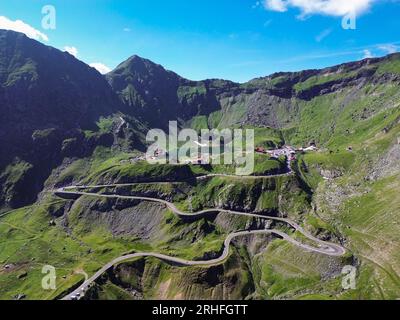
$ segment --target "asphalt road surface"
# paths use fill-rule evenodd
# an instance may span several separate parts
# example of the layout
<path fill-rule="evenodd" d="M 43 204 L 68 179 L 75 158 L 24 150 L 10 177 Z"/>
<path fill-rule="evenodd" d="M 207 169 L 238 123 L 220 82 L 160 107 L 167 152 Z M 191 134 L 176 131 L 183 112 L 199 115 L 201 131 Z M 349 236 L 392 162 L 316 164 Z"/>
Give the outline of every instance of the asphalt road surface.
<path fill-rule="evenodd" d="M 289 225 L 308 239 L 315 242 L 316 246 L 312 246 L 300 242 L 294 239 L 285 233 L 278 230 L 257 230 L 236 232 L 228 235 L 224 242 L 224 250 L 220 257 L 205 261 L 191 261 L 158 253 L 146 252 L 132 254 L 119 257 L 109 262 L 88 279 L 78 288 L 63 298 L 63 300 L 70 300 L 80 298 L 77 296 L 83 296 L 88 287 L 94 282 L 106 271 L 115 265 L 122 262 L 141 257 L 154 257 L 172 263 L 183 266 L 210 266 L 217 265 L 225 261 L 229 254 L 229 248 L 231 243 L 234 238 L 252 235 L 269 234 L 273 234 L 295 245 L 304 250 L 332 256 L 342 256 L 347 252 L 344 248 L 337 244 L 323 241 L 313 236 L 296 223 L 290 219 L 274 217 L 257 214 L 227 210 L 216 208 L 204 210 L 193 213 L 184 212 L 178 209 L 174 204 L 162 199 L 147 197 L 128 196 L 103 194 L 81 191 L 87 189 L 91 189 L 113 187 L 120 187 L 136 185 L 139 183 L 133 183 L 131 184 L 119 184 L 86 186 L 71 186 L 57 189 L 53 192 L 59 196 L 65 195 L 86 196 L 105 198 L 137 200 L 160 203 L 164 205 L 180 217 L 191 217 L 200 218 L 208 214 L 219 212 L 223 212 L 229 214 L 278 221 Z"/>

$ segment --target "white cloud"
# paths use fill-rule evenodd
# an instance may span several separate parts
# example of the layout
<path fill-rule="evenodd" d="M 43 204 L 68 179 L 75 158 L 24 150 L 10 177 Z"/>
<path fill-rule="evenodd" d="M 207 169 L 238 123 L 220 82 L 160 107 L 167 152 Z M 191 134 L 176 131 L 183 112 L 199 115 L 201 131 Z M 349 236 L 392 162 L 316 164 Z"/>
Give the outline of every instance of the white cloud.
<path fill-rule="evenodd" d="M 363 59 L 372 58 L 374 58 L 374 56 L 371 51 L 366 49 L 367 50 L 363 50 L 363 55 L 364 53 Z"/>
<path fill-rule="evenodd" d="M 377 0 L 265 0 L 264 5 L 266 9 L 274 11 L 283 12 L 287 11 L 291 7 L 297 8 L 301 10 L 301 16 L 303 16 L 315 14 L 319 14 L 333 16 L 344 16 L 350 13 L 362 14 L 370 8 L 372 3 Z"/>
<path fill-rule="evenodd" d="M 10 30 L 23 33 L 27 36 L 33 39 L 38 40 L 49 41 L 49 40 L 48 36 L 20 20 L 16 20 L 14 21 L 4 16 L 0 16 L 0 29 Z"/>
<path fill-rule="evenodd" d="M 287 1 L 281 0 L 266 0 L 265 3 L 265 7 L 269 9 L 274 11 L 283 12 L 287 11 L 288 7 L 288 5 Z"/>
<path fill-rule="evenodd" d="M 383 51 L 387 54 L 392 54 L 398 52 L 399 47 L 393 44 L 384 44 L 386 45 L 382 45 L 378 47 L 381 51 Z"/>
<path fill-rule="evenodd" d="M 270 19 L 266 21 L 265 20 L 264 27 L 266 27 L 270 26 L 273 21 L 274 20 Z"/>
<path fill-rule="evenodd" d="M 110 72 L 111 70 L 112 69 L 107 66 L 103 64 L 98 62 L 95 62 L 90 64 L 89 65 L 97 70 L 102 74 L 105 74 Z"/>
<path fill-rule="evenodd" d="M 122 30 L 125 32 L 131 32 L 132 31 L 131 28 L 130 28 L 127 27 Z"/>
<path fill-rule="evenodd" d="M 76 47 L 72 46 L 65 46 L 64 48 L 64 52 L 65 51 L 69 53 L 75 57 L 76 59 L 78 55 L 78 51 Z"/>
<path fill-rule="evenodd" d="M 326 29 L 321 32 L 321 33 L 317 35 L 315 39 L 316 39 L 317 42 L 320 42 L 330 35 L 332 33 L 332 29 Z"/>
<path fill-rule="evenodd" d="M 311 53 L 306 55 L 300 56 L 295 56 L 291 58 L 282 60 L 275 60 L 274 63 L 278 64 L 286 64 L 290 63 L 320 59 L 325 59 L 335 57 L 344 57 L 348 56 L 351 57 L 351 60 L 355 60 L 354 57 L 360 57 L 361 59 L 368 58 L 374 58 L 380 56 L 376 52 L 387 46 L 387 44 L 372 44 L 368 46 L 358 47 L 354 47 L 350 48 L 346 51 L 333 51 L 329 50 L 328 52 L 316 53 Z M 395 42 L 390 44 L 391 46 L 395 46 L 396 48 L 400 48 L 400 42 Z"/>

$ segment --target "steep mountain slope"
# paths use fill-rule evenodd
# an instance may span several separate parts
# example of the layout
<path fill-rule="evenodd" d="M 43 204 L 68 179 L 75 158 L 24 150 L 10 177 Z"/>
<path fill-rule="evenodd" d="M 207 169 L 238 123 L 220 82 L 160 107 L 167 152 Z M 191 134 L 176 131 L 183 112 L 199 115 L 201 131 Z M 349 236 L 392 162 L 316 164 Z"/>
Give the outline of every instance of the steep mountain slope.
<path fill-rule="evenodd" d="M 119 100 L 101 74 L 69 54 L 41 44 L 28 38 L 22 34 L 11 31 L 0 30 L 0 172 L 0 188 L 1 192 L 0 203 L 16 207 L 31 203 L 50 173 L 51 169 L 59 165 L 65 156 L 80 156 L 90 151 L 97 142 L 110 144 L 110 137 L 92 137 L 90 143 L 85 137 L 84 130 L 98 131 L 97 123 L 101 117 L 108 117 L 120 111 L 127 113 L 125 107 Z"/>
<path fill-rule="evenodd" d="M 230 87 L 235 84 L 228 81 L 210 80 L 196 82 L 185 79 L 170 71 L 165 70 L 162 66 L 156 64 L 146 59 L 141 58 L 137 56 L 133 56 L 122 63 L 114 70 L 106 76 L 110 84 L 113 88 L 120 96 L 123 102 L 132 108 L 136 115 L 151 126 L 165 128 L 169 120 L 177 120 L 182 123 L 191 119 L 195 116 L 202 115 L 208 115 L 220 107 L 216 97 L 219 92 L 229 91 Z"/>

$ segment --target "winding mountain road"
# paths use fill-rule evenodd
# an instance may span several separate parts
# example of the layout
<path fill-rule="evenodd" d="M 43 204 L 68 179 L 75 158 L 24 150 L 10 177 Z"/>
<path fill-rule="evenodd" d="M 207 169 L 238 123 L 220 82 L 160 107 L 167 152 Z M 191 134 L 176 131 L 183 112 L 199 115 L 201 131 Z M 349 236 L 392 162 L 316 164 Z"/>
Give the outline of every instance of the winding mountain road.
<path fill-rule="evenodd" d="M 106 271 L 116 264 L 136 258 L 143 257 L 153 257 L 183 266 L 213 266 L 221 263 L 228 257 L 230 244 L 234 238 L 251 235 L 268 234 L 273 234 L 307 251 L 338 257 L 343 256 L 347 251 L 339 245 L 332 243 L 323 241 L 313 236 L 296 223 L 289 219 L 235 211 L 218 208 L 204 210 L 193 213 L 184 212 L 179 209 L 172 203 L 161 199 L 148 197 L 101 194 L 90 192 L 85 192 L 80 190 L 113 187 L 123 187 L 137 185 L 141 183 L 132 183 L 130 184 L 118 184 L 106 185 L 84 186 L 71 186 L 58 189 L 52 192 L 59 196 L 67 195 L 82 196 L 87 196 L 103 198 L 136 200 L 160 203 L 167 207 L 179 217 L 193 217 L 195 218 L 218 212 L 222 212 L 234 215 L 270 220 L 281 222 L 289 225 L 304 236 L 318 245 L 314 247 L 300 242 L 294 239 L 285 233 L 278 230 L 267 229 L 263 230 L 246 231 L 242 231 L 229 234 L 224 242 L 224 250 L 220 257 L 211 260 L 203 261 L 191 261 L 158 253 L 144 252 L 121 256 L 113 260 L 104 266 L 78 288 L 63 298 L 63 300 L 71 300 L 83 294 L 91 284 L 95 281 Z"/>
<path fill-rule="evenodd" d="M 288 172 L 279 174 L 269 175 L 259 175 L 249 176 L 245 176 L 226 174 L 209 174 L 201 176 L 196 177 L 196 180 L 204 180 L 209 178 L 218 177 L 223 177 L 241 179 L 257 179 L 274 178 L 286 176 L 289 176 L 293 174 L 293 172 L 289 164 L 288 167 Z"/>

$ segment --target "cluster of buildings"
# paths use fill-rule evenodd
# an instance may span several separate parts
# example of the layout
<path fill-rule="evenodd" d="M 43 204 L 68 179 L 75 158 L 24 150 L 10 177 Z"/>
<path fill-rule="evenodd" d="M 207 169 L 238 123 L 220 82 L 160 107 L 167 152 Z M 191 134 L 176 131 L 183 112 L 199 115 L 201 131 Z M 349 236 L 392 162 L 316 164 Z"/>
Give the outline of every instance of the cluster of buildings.
<path fill-rule="evenodd" d="M 301 148 L 296 148 L 288 145 L 278 149 L 269 150 L 263 147 L 259 147 L 255 148 L 255 152 L 259 154 L 263 154 L 268 155 L 272 158 L 278 159 L 283 156 L 286 157 L 289 162 L 297 160 L 297 153 L 312 152 L 319 150 L 313 142 L 309 147 Z M 201 165 L 209 163 L 209 158 L 208 160 L 199 155 L 199 157 L 191 159 L 187 159 L 183 162 L 186 164 Z M 156 160 L 161 157 L 168 156 L 168 153 L 164 150 L 160 148 L 155 150 L 151 157 L 152 160 Z M 126 160 L 122 160 L 121 163 L 134 163 L 147 159 L 143 156 L 139 156 Z"/>
<path fill-rule="evenodd" d="M 184 161 L 185 164 L 191 164 L 198 165 L 207 164 L 207 160 L 200 156 L 199 157 L 190 159 L 189 158 Z M 169 153 L 166 151 L 160 148 L 154 151 L 154 155 L 153 153 L 150 158 L 152 160 L 156 160 L 162 157 L 168 157 Z M 176 161 L 179 163 L 179 160 Z"/>
<path fill-rule="evenodd" d="M 313 151 L 317 151 L 318 149 L 314 143 L 311 143 L 309 147 L 303 148 L 295 148 L 291 146 L 285 146 L 279 149 L 268 150 L 262 147 L 257 147 L 255 150 L 256 153 L 269 155 L 271 158 L 275 158 L 277 159 L 282 156 L 286 156 L 289 161 L 295 161 L 296 159 L 296 154 L 301 153 Z"/>
<path fill-rule="evenodd" d="M 289 161 L 293 161 L 296 160 L 296 156 L 297 152 L 296 149 L 290 146 L 285 146 L 279 149 L 268 150 L 262 147 L 257 147 L 255 150 L 256 153 L 268 155 L 272 158 L 278 159 L 282 156 L 286 156 Z"/>

